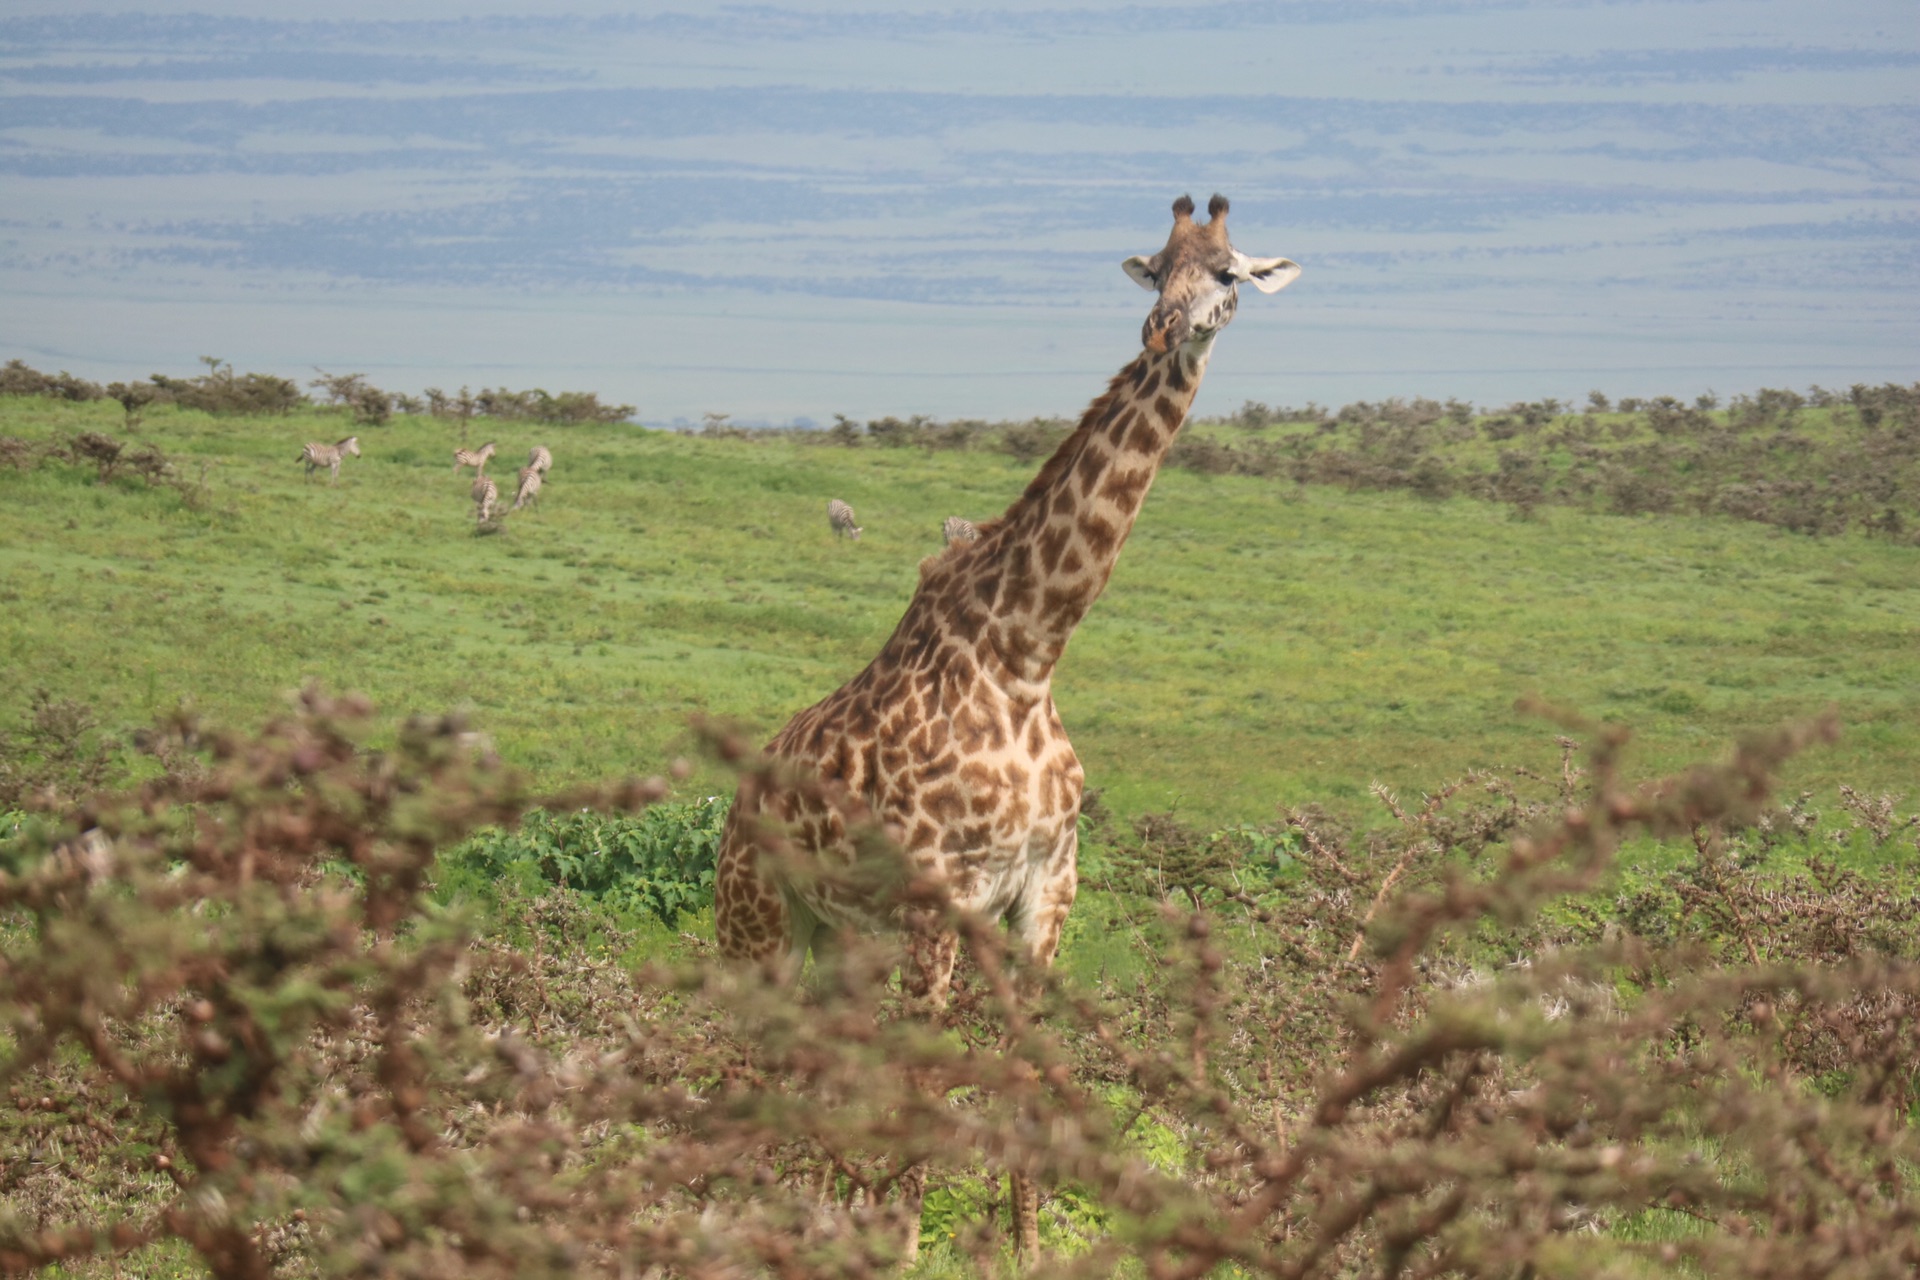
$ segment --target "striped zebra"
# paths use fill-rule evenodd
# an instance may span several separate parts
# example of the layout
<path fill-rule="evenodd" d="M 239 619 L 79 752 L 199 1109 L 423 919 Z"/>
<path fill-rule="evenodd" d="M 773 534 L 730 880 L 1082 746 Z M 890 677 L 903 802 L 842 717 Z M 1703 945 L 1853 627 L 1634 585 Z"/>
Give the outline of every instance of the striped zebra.
<path fill-rule="evenodd" d="M 553 459 L 551 454 L 545 446 L 537 445 L 529 452 L 528 467 L 544 475 L 551 468 Z"/>
<path fill-rule="evenodd" d="M 862 528 L 857 525 L 855 515 L 850 505 L 837 498 L 829 501 L 827 509 L 830 526 L 834 532 L 857 541 L 863 532 Z"/>
<path fill-rule="evenodd" d="M 498 490 L 494 481 L 481 473 L 476 476 L 470 491 L 476 506 L 476 521 L 483 524 L 492 519 L 498 499 Z"/>
<path fill-rule="evenodd" d="M 484 466 L 497 450 L 494 442 L 489 441 L 476 451 L 471 451 L 464 448 L 455 448 L 454 453 L 454 469 L 455 475 L 463 466 L 473 466 L 476 470 L 476 475 L 484 474 Z"/>
<path fill-rule="evenodd" d="M 977 527 L 969 520 L 958 516 L 949 516 L 942 523 L 942 534 L 944 543 L 950 546 L 956 543 L 975 541 L 978 537 Z"/>
<path fill-rule="evenodd" d="M 337 483 L 341 462 L 345 455 L 362 456 L 357 437 L 349 437 L 332 444 L 314 442 L 306 444 L 298 460 L 305 464 L 306 478 L 310 481 L 314 472 L 321 467 L 330 468 L 330 483 Z"/>
<path fill-rule="evenodd" d="M 531 464 L 520 469 L 518 473 L 518 484 L 515 499 L 510 510 L 518 511 L 524 506 L 532 506 L 537 500 L 543 483 L 541 468 Z"/>

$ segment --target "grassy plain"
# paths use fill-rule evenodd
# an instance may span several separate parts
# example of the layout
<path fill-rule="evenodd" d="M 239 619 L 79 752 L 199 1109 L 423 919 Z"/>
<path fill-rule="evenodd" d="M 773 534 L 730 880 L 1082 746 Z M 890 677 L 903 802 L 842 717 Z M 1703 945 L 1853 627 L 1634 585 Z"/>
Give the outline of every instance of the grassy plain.
<path fill-rule="evenodd" d="M 0 709 L 0 729 L 21 718 L 31 688 L 88 701 L 113 725 L 143 723 L 184 699 L 226 723 L 255 723 L 305 680 L 367 692 L 388 712 L 468 707 L 506 755 L 546 783 L 656 768 L 689 747 L 688 716 L 703 712 L 741 722 L 761 737 L 858 670 L 890 632 L 948 513 L 990 516 L 1015 496 L 1036 467 L 1003 454 L 712 439 L 631 428 L 476 424 L 499 440 L 505 478 L 532 443 L 548 443 L 558 459 L 540 506 L 476 537 L 465 480 L 451 475 L 451 426 L 421 417 L 366 430 L 337 487 L 302 477 L 300 444 L 351 430 L 339 411 L 240 420 L 154 409 L 140 431 L 191 476 L 207 465 L 208 501 L 193 510 L 174 491 L 58 463 L 0 475 L 0 644 L 14 697 Z M 1920 764 L 1920 550 L 1864 537 L 1812 538 L 1722 518 L 1599 515 L 1548 506 L 1526 520 L 1497 505 L 1168 470 L 1162 474 L 1111 583 L 1058 670 L 1055 694 L 1094 784 L 1121 815 L 1173 808 L 1195 822 L 1264 821 L 1282 804 L 1358 805 L 1370 781 L 1414 789 L 1473 766 L 1545 761 L 1553 728 L 1514 705 L 1528 694 L 1635 728 L 1647 772 L 1713 754 L 1739 733 L 1834 705 L 1848 728 L 1841 745 L 1800 759 L 1786 788 L 1909 788 Z M 119 406 L 0 398 L 0 434 L 42 440 L 81 429 L 118 431 Z M 857 544 L 832 537 L 822 509 L 832 495 L 851 501 L 868 531 Z M 718 771 L 698 762 L 686 793 L 730 789 Z"/>

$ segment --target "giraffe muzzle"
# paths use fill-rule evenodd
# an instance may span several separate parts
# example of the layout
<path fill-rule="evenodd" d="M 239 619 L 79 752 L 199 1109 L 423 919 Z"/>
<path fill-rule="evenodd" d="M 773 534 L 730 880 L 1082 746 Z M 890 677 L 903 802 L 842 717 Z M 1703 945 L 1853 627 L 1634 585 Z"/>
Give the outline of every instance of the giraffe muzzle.
<path fill-rule="evenodd" d="M 1148 350 L 1157 354 L 1163 354 L 1172 350 L 1189 335 L 1190 325 L 1186 317 L 1180 313 L 1164 314 L 1157 311 L 1149 315 L 1142 332 L 1143 344 Z"/>

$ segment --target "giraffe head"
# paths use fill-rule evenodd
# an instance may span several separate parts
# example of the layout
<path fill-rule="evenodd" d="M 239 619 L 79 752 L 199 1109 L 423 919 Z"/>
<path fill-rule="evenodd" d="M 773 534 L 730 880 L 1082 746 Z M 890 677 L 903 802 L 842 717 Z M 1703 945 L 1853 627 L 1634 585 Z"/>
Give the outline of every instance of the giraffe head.
<path fill-rule="evenodd" d="M 1151 351 L 1162 354 L 1187 341 L 1207 341 L 1231 321 L 1237 306 L 1237 286 L 1244 281 L 1267 293 L 1277 292 L 1298 277 L 1302 268 L 1286 258 L 1251 259 L 1229 244 L 1225 221 L 1230 202 L 1216 193 L 1208 204 L 1209 221 L 1203 224 L 1193 221 L 1194 203 L 1184 194 L 1171 205 L 1175 222 L 1165 247 L 1153 257 L 1132 256 L 1122 264 L 1127 274 L 1144 288 L 1155 291 L 1159 298 L 1142 329 L 1143 344 Z"/>

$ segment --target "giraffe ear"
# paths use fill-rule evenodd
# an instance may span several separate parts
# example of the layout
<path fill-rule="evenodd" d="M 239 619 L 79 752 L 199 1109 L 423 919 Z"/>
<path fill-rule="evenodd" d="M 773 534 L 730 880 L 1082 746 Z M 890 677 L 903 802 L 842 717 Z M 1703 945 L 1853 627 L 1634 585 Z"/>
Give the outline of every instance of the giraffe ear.
<path fill-rule="evenodd" d="M 1234 257 L 1233 273 L 1238 278 L 1248 282 L 1264 293 L 1274 293 L 1285 287 L 1299 277 L 1301 270 L 1299 265 L 1285 258 L 1250 259 L 1236 251 Z"/>
<path fill-rule="evenodd" d="M 1149 258 L 1136 255 L 1123 261 L 1122 266 L 1126 274 L 1144 289 L 1157 292 L 1160 285 Z"/>

